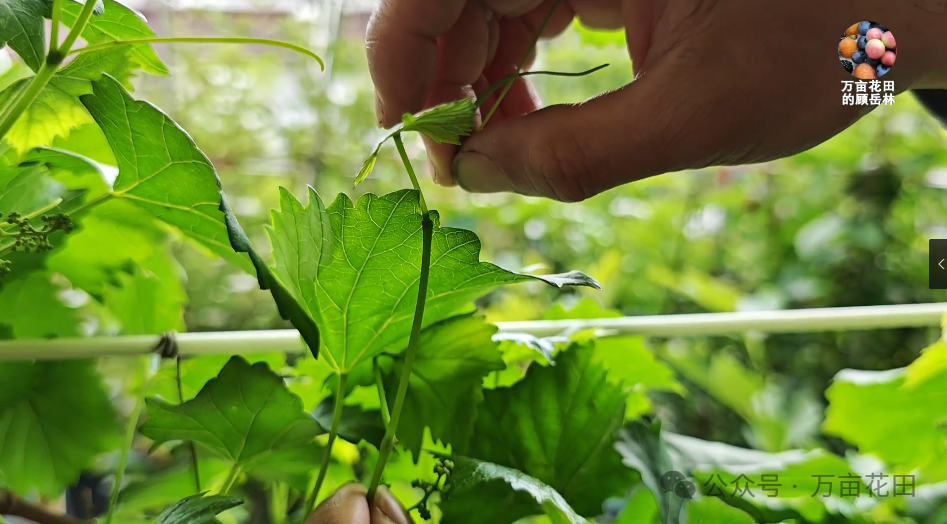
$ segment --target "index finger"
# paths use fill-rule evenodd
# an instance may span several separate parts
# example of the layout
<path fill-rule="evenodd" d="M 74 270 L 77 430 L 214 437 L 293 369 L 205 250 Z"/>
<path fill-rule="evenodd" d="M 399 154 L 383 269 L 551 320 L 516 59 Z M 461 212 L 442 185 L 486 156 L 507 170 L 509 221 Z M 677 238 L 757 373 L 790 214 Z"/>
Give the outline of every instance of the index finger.
<path fill-rule="evenodd" d="M 438 49 L 436 38 L 446 33 L 461 16 L 466 0 L 383 0 L 373 13 L 367 29 L 366 42 L 369 70 L 376 89 L 376 111 L 380 124 L 387 127 L 398 121 L 403 113 L 414 113 L 422 109 L 435 77 Z"/>

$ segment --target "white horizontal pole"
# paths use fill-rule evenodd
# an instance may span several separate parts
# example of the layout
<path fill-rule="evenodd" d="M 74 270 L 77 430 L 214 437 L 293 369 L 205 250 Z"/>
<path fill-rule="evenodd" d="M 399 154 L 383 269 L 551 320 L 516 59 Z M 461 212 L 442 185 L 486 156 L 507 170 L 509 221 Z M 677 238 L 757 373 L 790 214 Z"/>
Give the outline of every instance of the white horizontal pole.
<path fill-rule="evenodd" d="M 502 322 L 497 324 L 500 332 L 529 334 L 539 337 L 553 336 L 585 329 L 598 329 L 605 335 L 692 336 L 726 335 L 750 332 L 773 333 L 798 333 L 938 326 L 947 309 L 947 302 L 926 304 L 808 309 L 773 311 L 666 315 L 576 320 Z M 0 361 L 52 360 L 141 355 L 152 352 L 160 336 L 135 336 L 18 340 L 0 341 Z M 179 353 L 183 355 L 240 354 L 263 352 L 301 353 L 307 350 L 295 329 L 279 330 L 185 333 L 176 336 Z"/>

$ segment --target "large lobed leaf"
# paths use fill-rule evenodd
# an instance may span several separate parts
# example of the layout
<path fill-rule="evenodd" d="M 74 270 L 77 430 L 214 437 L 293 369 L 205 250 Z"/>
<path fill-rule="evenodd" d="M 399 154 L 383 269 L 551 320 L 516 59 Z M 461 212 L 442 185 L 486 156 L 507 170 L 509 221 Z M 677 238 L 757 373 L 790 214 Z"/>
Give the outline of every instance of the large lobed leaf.
<path fill-rule="evenodd" d="M 235 253 L 230 243 L 224 214 L 221 210 L 220 182 L 213 166 L 184 130 L 151 104 L 133 99 L 119 82 L 108 76 L 92 84 L 92 93 L 81 97 L 82 102 L 103 131 L 117 159 L 119 173 L 113 188 L 113 197 L 130 201 L 234 264 L 249 271 L 250 266 L 244 257 Z"/>
<path fill-rule="evenodd" d="M 586 524 L 586 520 L 576 513 L 555 489 L 532 477 L 514 469 L 467 457 L 455 455 L 451 458 L 455 465 L 450 477 L 451 487 L 449 494 L 440 506 L 443 512 L 442 521 L 454 524 L 471 522 L 498 524 L 515 521 L 524 517 L 545 513 L 553 524 Z"/>
<path fill-rule="evenodd" d="M 620 386 L 607 380 L 606 370 L 594 360 L 595 344 L 591 342 L 584 345 L 574 345 L 559 357 L 555 366 L 530 368 L 525 379 L 511 387 L 486 391 L 476 420 L 475 431 L 464 454 L 502 466 L 516 469 L 552 487 L 582 516 L 598 516 L 602 510 L 602 502 L 609 497 L 622 495 L 634 482 L 634 473 L 622 465 L 621 457 L 613 447 L 614 437 L 623 420 L 625 397 Z M 514 520 L 495 521 L 500 524 Z"/>
<path fill-rule="evenodd" d="M 409 189 L 382 196 L 367 194 L 354 203 L 343 193 L 326 209 L 316 193 L 310 189 L 309 206 L 304 206 L 288 191 L 282 189 L 281 210 L 273 212 L 273 226 L 269 230 L 276 260 L 275 274 L 319 327 L 326 360 L 338 373 L 347 373 L 385 351 L 399 350 L 406 346 L 414 313 L 420 269 L 421 227 L 418 193 Z M 578 272 L 555 275 L 537 276 L 513 272 L 479 260 L 480 242 L 473 232 L 439 226 L 435 212 L 431 266 L 424 322 L 427 326 L 470 309 L 474 299 L 504 284 L 539 280 L 554 286 L 574 285 L 599 286 L 592 278 Z"/>
<path fill-rule="evenodd" d="M 64 362 L 34 362 L 0 363 L 0 445 L 0 474 L 9 488 L 21 493 L 37 492 L 45 496 L 58 497 L 66 487 L 75 483 L 81 472 L 92 465 L 96 457 L 118 442 L 118 429 L 114 408 L 92 361 L 68 361 Z"/>
<path fill-rule="evenodd" d="M 155 524 L 215 524 L 219 522 L 216 515 L 224 511 L 242 504 L 244 502 L 237 498 L 225 496 L 215 496 L 205 497 L 201 495 L 193 495 L 182 500 L 167 508 L 159 517 Z"/>
<path fill-rule="evenodd" d="M 251 470 L 255 467 L 272 468 L 272 462 L 299 462 L 300 451 L 307 455 L 316 436 L 323 433 L 316 421 L 302 409 L 302 402 L 287 389 L 282 379 L 271 371 L 265 363 L 250 364 L 241 357 L 233 357 L 214 379 L 210 380 L 193 399 L 177 406 L 159 399 L 147 399 L 148 418 L 139 431 L 159 444 L 174 440 L 189 440 L 204 446 L 218 455 Z"/>
<path fill-rule="evenodd" d="M 504 369 L 505 365 L 492 336 L 496 331 L 496 327 L 475 316 L 464 316 L 447 320 L 431 326 L 422 331 L 416 351 L 398 430 L 398 442 L 413 453 L 416 460 L 420 455 L 425 428 L 429 428 L 434 440 L 460 447 L 464 446 L 473 431 L 479 404 L 483 401 L 482 380 L 490 372 Z M 385 380 L 389 403 L 393 403 L 403 368 L 403 356 L 399 356 Z"/>
<path fill-rule="evenodd" d="M 905 368 L 883 371 L 843 370 L 836 375 L 825 395 L 829 402 L 823 429 L 826 433 L 840 437 L 857 446 L 860 452 L 873 455 L 905 474 L 918 468 L 926 481 L 947 480 L 947 433 L 944 426 L 947 414 L 947 343 L 939 341 L 926 349 L 918 359 Z"/>

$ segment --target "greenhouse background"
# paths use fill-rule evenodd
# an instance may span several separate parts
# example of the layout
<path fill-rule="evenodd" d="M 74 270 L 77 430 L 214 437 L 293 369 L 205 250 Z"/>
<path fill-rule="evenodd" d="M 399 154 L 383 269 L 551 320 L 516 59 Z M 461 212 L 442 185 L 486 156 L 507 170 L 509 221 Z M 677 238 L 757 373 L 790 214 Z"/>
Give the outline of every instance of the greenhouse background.
<path fill-rule="evenodd" d="M 511 195 L 473 195 L 421 180 L 427 200 L 442 213 L 447 225 L 475 230 L 483 241 L 481 258 L 512 269 L 545 267 L 550 273 L 580 268 L 601 282 L 603 291 L 567 291 L 533 284 L 486 296 L 479 304 L 489 321 L 552 320 L 675 314 L 744 312 L 945 302 L 944 291 L 928 289 L 928 239 L 947 238 L 947 131 L 921 109 L 910 94 L 902 94 L 892 107 L 881 107 L 838 136 L 803 154 L 764 164 L 673 173 L 626 185 L 580 203 L 568 204 Z M 363 39 L 373 0 L 228 1 L 125 1 L 143 13 L 161 36 L 247 36 L 285 40 L 313 50 L 326 59 L 325 72 L 304 56 L 269 47 L 218 45 L 155 45 L 174 75 L 136 83 L 134 96 L 154 102 L 183 127 L 216 166 L 230 202 L 254 244 L 269 249 L 263 226 L 278 203 L 277 185 L 301 195 L 308 184 L 322 195 L 382 193 L 405 187 L 395 149 L 384 149 L 372 176 L 354 190 L 352 180 L 382 134 L 375 122 L 373 89 L 366 63 Z M 843 456 L 852 446 L 821 433 L 827 401 L 823 393 L 841 369 L 880 371 L 907 366 L 942 335 L 937 326 L 884 329 L 771 334 L 750 331 L 736 335 L 634 338 L 628 359 L 653 354 L 670 377 L 642 394 L 640 412 L 658 415 L 669 432 L 769 452 L 822 447 Z M 181 238 L 172 244 L 171 256 L 154 251 L 147 238 L 175 234 L 158 229 L 103 248 L 178 277 L 163 279 L 159 298 L 179 332 L 206 332 L 287 329 L 269 295 L 259 290 L 256 279 Z M 535 80 L 544 103 L 576 103 L 631 81 L 632 71 L 621 34 L 594 32 L 574 24 L 561 38 L 541 43 L 537 67 L 576 72 L 607 62 L 610 67 L 581 79 L 541 78 Z M 64 282 L 62 298 L 83 315 L 84 336 L 123 335 L 120 323 L 103 315 L 89 296 Z M 74 130 L 68 140 L 83 142 L 84 154 L 98 161 L 109 147 L 93 125 Z M 427 160 L 419 139 L 406 144 L 418 166 Z M 0 310 L 15 306 L 0 293 Z M 52 257 L 51 267 L 75 262 Z"/>

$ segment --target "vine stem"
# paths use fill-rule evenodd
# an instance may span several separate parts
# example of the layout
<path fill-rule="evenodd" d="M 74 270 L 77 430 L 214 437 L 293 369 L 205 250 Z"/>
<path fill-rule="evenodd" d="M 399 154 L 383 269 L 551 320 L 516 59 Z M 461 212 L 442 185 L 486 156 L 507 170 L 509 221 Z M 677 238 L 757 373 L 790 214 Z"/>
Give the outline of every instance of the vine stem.
<path fill-rule="evenodd" d="M 53 0 L 51 16 L 51 31 L 49 41 L 49 50 L 53 50 L 58 46 L 59 26 L 61 18 L 61 4 L 62 0 Z"/>
<path fill-rule="evenodd" d="M 202 493 L 198 459 L 196 447 L 193 441 L 188 441 L 189 451 L 191 456 L 195 487 L 195 493 Z M 181 362 L 182 359 L 179 353 L 175 358 L 176 368 L 176 381 L 179 398 L 179 404 L 185 404 L 183 389 Z"/>
<path fill-rule="evenodd" d="M 137 426 L 141 411 L 144 405 L 143 397 L 139 394 L 134 407 L 130 414 L 126 427 L 125 439 L 115 476 L 115 480 L 112 489 L 107 514 L 105 518 L 105 524 L 110 524 L 118 499 L 126 468 L 129 455 L 134 439 Z M 94 3 L 94 0 L 88 0 L 90 1 Z"/>
<path fill-rule="evenodd" d="M 227 495 L 232 488 L 235 483 L 237 478 L 241 474 L 242 469 L 239 463 L 234 463 L 227 476 L 220 490 L 219 495 Z"/>
<path fill-rule="evenodd" d="M 327 444 L 320 470 L 314 487 L 308 498 L 304 507 L 308 512 L 314 510 L 318 495 L 324 482 L 331 462 L 332 450 L 333 444 L 336 439 L 343 412 L 345 396 L 345 389 L 347 378 L 347 374 L 339 374 L 338 390 L 336 395 L 332 420 Z"/>
<path fill-rule="evenodd" d="M 367 498 L 371 501 L 376 493 L 384 468 L 394 446 L 395 436 L 410 380 L 411 372 L 418 345 L 426 299 L 429 277 L 433 230 L 433 222 L 429 212 L 425 211 L 422 217 L 422 257 L 420 271 L 418 297 L 408 347 L 405 353 L 403 368 L 389 423 L 380 447 L 380 455 L 374 470 L 372 479 L 368 489 Z"/>
<path fill-rule="evenodd" d="M 373 368 L 375 383 L 379 398 L 380 404 L 380 408 L 384 426 L 387 428 L 390 423 L 390 413 L 382 378 L 381 369 L 377 357 L 373 361 Z"/>
<path fill-rule="evenodd" d="M 404 165 L 414 188 L 419 194 L 419 199 L 422 215 L 427 216 L 428 210 L 418 179 L 409 159 L 401 137 L 401 133 L 399 131 L 393 135 L 393 138 Z"/>
<path fill-rule="evenodd" d="M 4 138 L 26 109 L 34 102 L 41 92 L 52 78 L 65 57 L 84 29 L 92 15 L 95 7 L 95 1 L 86 2 L 75 23 L 58 50 L 51 45 L 46 58 L 36 75 L 32 77 L 29 83 L 3 112 L 0 116 L 0 139 Z"/>
<path fill-rule="evenodd" d="M 124 45 L 147 44 L 194 43 L 212 44 L 216 43 L 237 44 L 252 44 L 265 45 L 284 48 L 309 56 L 318 62 L 324 72 L 324 61 L 313 52 L 303 47 L 286 42 L 261 38 L 239 37 L 148 37 L 146 38 L 137 38 L 112 41 L 89 46 L 71 51 L 67 54 L 78 54 L 92 52 Z"/>
<path fill-rule="evenodd" d="M 521 59 L 517 67 L 516 74 L 520 73 L 531 55 L 535 49 L 540 38 L 558 6 L 562 0 L 554 0 L 553 4 L 542 23 L 537 31 L 531 46 L 528 49 Z M 491 108 L 479 127 L 478 131 L 482 130 L 498 108 L 513 84 L 514 77 L 506 83 L 503 89 L 497 98 L 496 102 Z"/>

